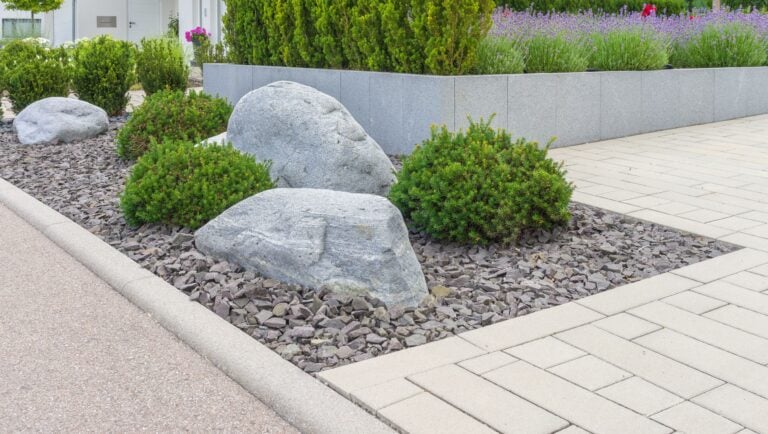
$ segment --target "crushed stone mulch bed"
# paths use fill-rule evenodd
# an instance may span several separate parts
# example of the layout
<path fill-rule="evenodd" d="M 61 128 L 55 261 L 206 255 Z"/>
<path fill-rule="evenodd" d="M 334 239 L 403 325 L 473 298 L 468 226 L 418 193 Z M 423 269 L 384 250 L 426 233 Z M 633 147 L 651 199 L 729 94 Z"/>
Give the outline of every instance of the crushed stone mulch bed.
<path fill-rule="evenodd" d="M 156 224 L 133 228 L 126 225 L 118 202 L 130 165 L 117 158 L 113 137 L 125 118 L 113 118 L 109 132 L 96 138 L 73 144 L 21 146 L 7 123 L 0 126 L 0 176 L 75 221 L 197 301 L 305 370 L 312 373 L 422 344 L 571 301 L 736 250 L 735 246 L 577 203 L 570 205 L 574 217 L 568 227 L 549 232 L 538 231 L 526 234 L 519 245 L 508 247 L 493 245 L 483 248 L 440 242 L 420 232 L 411 232 L 411 240 L 433 294 L 416 309 L 387 308 L 378 300 L 365 297 L 347 297 L 286 284 L 205 255 L 195 249 L 192 230 Z"/>

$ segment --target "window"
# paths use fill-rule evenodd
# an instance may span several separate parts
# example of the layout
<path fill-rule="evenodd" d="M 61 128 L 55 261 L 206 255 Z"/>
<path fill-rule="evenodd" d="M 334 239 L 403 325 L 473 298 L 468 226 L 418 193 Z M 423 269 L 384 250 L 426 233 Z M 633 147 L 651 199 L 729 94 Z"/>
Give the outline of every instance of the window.
<path fill-rule="evenodd" d="M 4 18 L 2 21 L 2 38 L 14 38 L 37 37 L 41 36 L 41 20 L 37 18 L 33 20 L 29 18 Z"/>

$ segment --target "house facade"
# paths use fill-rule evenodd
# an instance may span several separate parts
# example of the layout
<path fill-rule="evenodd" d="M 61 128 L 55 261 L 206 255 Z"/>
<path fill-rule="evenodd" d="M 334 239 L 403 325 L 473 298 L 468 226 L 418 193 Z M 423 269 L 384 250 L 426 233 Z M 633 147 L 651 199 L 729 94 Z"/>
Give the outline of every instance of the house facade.
<path fill-rule="evenodd" d="M 33 23 L 28 12 L 5 10 L 0 3 L 0 32 L 4 38 L 24 36 L 36 31 L 56 45 L 82 38 L 88 38 L 108 33 L 115 38 L 138 42 L 145 37 L 159 36 L 167 33 L 170 20 L 174 17 L 179 18 L 179 37 L 185 43 L 183 36 L 185 31 L 197 26 L 205 27 L 212 35 L 213 40 L 218 41 L 222 39 L 221 18 L 224 14 L 225 6 L 223 0 L 65 0 L 62 6 L 56 11 L 37 15 Z"/>

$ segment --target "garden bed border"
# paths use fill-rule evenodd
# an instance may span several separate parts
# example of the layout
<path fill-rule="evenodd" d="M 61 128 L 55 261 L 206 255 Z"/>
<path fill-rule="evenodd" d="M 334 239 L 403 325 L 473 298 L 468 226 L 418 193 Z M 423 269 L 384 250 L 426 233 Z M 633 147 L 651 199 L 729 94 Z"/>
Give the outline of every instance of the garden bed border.
<path fill-rule="evenodd" d="M 4 180 L 0 177 L 0 202 L 47 237 L 130 301 L 149 314 L 161 325 L 212 363 L 285 420 L 303 432 L 333 433 L 340 432 L 357 432 L 388 433 L 392 431 L 387 425 L 311 376 L 198 303 L 189 300 L 186 295 L 71 220 Z"/>
<path fill-rule="evenodd" d="M 224 97 L 233 105 L 249 91 L 279 80 L 289 80 L 311 86 L 338 99 L 388 154 L 409 154 L 416 144 L 429 137 L 430 125 L 445 125 L 452 130 L 467 127 L 469 115 L 474 119 L 494 117 L 493 126 L 508 129 L 514 135 L 545 143 L 556 136 L 553 147 L 562 147 L 657 131 L 768 113 L 768 67 L 722 68 L 603 72 L 492 75 L 441 76 L 359 71 L 227 64 L 204 64 L 204 91 Z"/>

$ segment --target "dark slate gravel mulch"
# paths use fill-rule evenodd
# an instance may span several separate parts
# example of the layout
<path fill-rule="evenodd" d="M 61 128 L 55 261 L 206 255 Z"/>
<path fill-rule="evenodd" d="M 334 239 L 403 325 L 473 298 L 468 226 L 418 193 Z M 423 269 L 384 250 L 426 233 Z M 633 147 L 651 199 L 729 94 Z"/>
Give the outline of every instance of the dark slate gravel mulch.
<path fill-rule="evenodd" d="M 421 233 L 411 233 L 411 239 L 433 294 L 416 309 L 389 309 L 376 299 L 345 297 L 286 284 L 245 271 L 232 264 L 210 258 L 195 249 L 191 230 L 163 225 L 127 226 L 120 211 L 118 198 L 130 166 L 115 156 L 114 136 L 123 119 L 114 118 L 108 134 L 76 144 L 19 146 L 8 124 L 0 126 L 0 177 L 9 181 L 80 224 L 156 274 L 310 373 L 418 345 L 571 301 L 735 250 L 735 246 L 576 203 L 572 204 L 573 219 L 568 227 L 552 232 L 529 233 L 519 246 L 468 247 L 436 241 Z"/>

